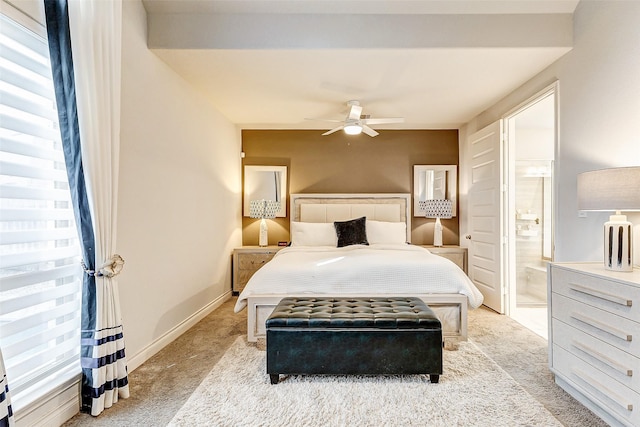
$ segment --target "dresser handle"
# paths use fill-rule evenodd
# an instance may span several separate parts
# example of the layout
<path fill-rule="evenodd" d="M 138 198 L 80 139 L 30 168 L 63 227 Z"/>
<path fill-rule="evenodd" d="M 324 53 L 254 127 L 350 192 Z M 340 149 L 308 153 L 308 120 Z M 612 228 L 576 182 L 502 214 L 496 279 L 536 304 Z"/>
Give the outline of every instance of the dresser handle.
<path fill-rule="evenodd" d="M 632 342 L 632 335 L 620 330 L 590 318 L 576 313 L 572 313 L 570 317 L 581 322 L 591 326 L 599 330 L 614 336 L 628 342 Z"/>
<path fill-rule="evenodd" d="M 624 298 L 609 294 L 573 283 L 571 283 L 569 288 L 575 291 L 601 299 L 625 306 L 630 307 L 632 306 L 632 301 Z"/>
<path fill-rule="evenodd" d="M 583 344 L 572 341 L 572 345 L 577 349 L 581 351 L 591 357 L 607 365 L 613 369 L 627 376 L 632 377 L 633 375 L 633 370 L 625 367 L 621 364 L 607 356 Z"/>
<path fill-rule="evenodd" d="M 577 369 L 573 369 L 572 372 L 576 375 L 579 380 L 586 384 L 590 387 L 597 393 L 602 395 L 613 401 L 624 409 L 628 411 L 633 411 L 633 403 L 619 403 L 626 401 L 625 397 L 622 396 L 608 388 L 587 374 Z"/>

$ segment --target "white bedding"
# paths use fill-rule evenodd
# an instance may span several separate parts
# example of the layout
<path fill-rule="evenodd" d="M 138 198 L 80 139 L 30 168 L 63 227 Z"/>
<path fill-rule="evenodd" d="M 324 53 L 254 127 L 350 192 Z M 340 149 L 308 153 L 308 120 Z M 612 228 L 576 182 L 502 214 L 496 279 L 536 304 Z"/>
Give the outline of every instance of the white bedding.
<path fill-rule="evenodd" d="M 360 294 L 373 296 L 391 294 L 457 293 L 467 295 L 469 308 L 477 308 L 482 304 L 483 296 L 463 271 L 452 261 L 429 252 L 427 248 L 404 244 L 374 244 L 369 246 L 363 245 L 355 245 L 338 248 L 329 246 L 312 247 L 306 246 L 292 246 L 278 251 L 271 261 L 266 264 L 253 275 L 240 295 L 235 306 L 235 312 L 239 312 L 247 306 L 247 298 L 254 295 L 289 295 L 322 294 L 334 296 L 342 294 Z"/>

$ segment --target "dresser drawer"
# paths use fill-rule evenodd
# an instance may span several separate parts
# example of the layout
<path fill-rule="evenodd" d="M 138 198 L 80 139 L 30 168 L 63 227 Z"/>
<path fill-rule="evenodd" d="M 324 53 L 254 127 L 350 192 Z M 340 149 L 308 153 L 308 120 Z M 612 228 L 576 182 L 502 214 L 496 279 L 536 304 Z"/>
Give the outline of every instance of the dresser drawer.
<path fill-rule="evenodd" d="M 625 425 L 640 426 L 640 394 L 621 384 L 582 360 L 572 355 L 558 345 L 553 344 L 553 365 L 556 373 L 590 399 L 607 408 L 609 413 Z"/>
<path fill-rule="evenodd" d="M 619 349 L 556 319 L 552 319 L 553 340 L 555 344 L 593 366 L 620 383 L 635 390 L 640 390 L 640 358 Z"/>
<path fill-rule="evenodd" d="M 238 268 L 241 270 L 252 270 L 254 271 L 260 268 L 266 263 L 273 258 L 275 253 L 243 253 L 238 255 Z"/>
<path fill-rule="evenodd" d="M 635 321 L 640 323 L 640 287 L 632 286 L 619 282 L 559 268 L 552 269 L 553 291 L 589 305 L 605 310 Z"/>
<path fill-rule="evenodd" d="M 639 324 L 628 319 L 586 304 L 583 304 L 554 292 L 552 295 L 552 317 L 557 319 L 618 348 L 632 354 L 640 354 L 640 335 Z"/>

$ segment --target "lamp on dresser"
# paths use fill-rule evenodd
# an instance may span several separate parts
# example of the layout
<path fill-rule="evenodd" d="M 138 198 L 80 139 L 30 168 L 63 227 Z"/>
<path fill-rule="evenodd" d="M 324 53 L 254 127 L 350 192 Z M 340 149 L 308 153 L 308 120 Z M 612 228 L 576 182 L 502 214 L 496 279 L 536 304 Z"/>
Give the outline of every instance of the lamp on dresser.
<path fill-rule="evenodd" d="M 268 246 L 268 227 L 265 219 L 271 219 L 275 218 L 277 213 L 280 209 L 280 202 L 262 199 L 260 200 L 250 200 L 250 218 L 260 218 L 259 246 Z"/>
<path fill-rule="evenodd" d="M 437 247 L 443 246 L 441 218 L 448 219 L 452 218 L 452 201 L 447 199 L 430 199 L 426 200 L 419 200 L 419 208 L 424 211 L 426 218 L 435 218 L 436 220 L 434 227 L 434 240 L 433 245 Z"/>
<path fill-rule="evenodd" d="M 610 216 L 609 221 L 604 224 L 604 267 L 608 270 L 629 272 L 633 270 L 634 255 L 633 240 L 633 226 L 621 212 L 626 211 L 640 211 L 640 166 L 596 170 L 579 174 L 577 180 L 578 209 L 590 211 L 615 211 L 615 214 Z"/>

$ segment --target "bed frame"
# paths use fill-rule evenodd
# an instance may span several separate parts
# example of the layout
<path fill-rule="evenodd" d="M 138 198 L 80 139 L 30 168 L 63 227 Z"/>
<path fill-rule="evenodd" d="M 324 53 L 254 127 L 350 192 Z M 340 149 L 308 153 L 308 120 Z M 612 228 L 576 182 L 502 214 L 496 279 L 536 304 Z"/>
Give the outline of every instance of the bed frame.
<path fill-rule="evenodd" d="M 290 221 L 315 222 L 327 222 L 340 221 L 365 216 L 369 219 L 381 221 L 405 222 L 407 226 L 407 242 L 411 242 L 411 194 L 368 193 L 370 194 L 290 194 Z M 407 295 L 393 293 L 388 296 L 413 296 L 421 298 L 436 314 L 440 318 L 446 348 L 455 348 L 458 342 L 467 340 L 467 296 L 459 294 L 429 294 Z M 266 337 L 265 321 L 284 295 L 263 294 L 250 296 L 247 301 L 248 319 L 248 342 L 256 342 Z M 327 295 L 303 294 L 305 295 L 286 295 L 294 297 L 327 297 Z M 371 295 L 355 294 L 341 294 L 340 297 L 366 297 Z"/>

